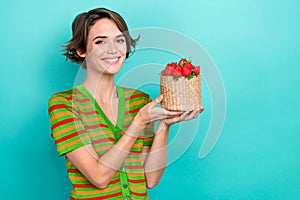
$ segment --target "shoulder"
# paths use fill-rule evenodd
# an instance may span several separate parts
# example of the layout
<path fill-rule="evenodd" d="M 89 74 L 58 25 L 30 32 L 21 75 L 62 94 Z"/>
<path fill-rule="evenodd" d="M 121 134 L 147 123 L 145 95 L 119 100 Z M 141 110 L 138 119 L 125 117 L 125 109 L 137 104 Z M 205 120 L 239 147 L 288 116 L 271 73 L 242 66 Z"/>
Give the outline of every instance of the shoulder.
<path fill-rule="evenodd" d="M 58 92 L 51 95 L 48 101 L 48 111 L 49 113 L 54 110 L 59 109 L 72 109 L 76 100 L 74 101 L 77 97 L 81 95 L 81 94 L 76 87 L 74 88 L 63 91 Z"/>
<path fill-rule="evenodd" d="M 74 89 L 70 89 L 68 90 L 67 90 L 55 93 L 51 95 L 49 99 L 48 104 L 55 104 L 60 102 L 61 103 L 67 103 L 71 101 L 73 96 Z"/>

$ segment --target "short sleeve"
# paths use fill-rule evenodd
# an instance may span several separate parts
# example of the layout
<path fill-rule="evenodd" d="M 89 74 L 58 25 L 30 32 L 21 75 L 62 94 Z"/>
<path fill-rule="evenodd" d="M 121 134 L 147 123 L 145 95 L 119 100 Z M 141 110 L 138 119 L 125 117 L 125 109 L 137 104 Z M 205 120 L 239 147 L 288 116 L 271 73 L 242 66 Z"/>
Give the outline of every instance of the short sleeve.
<path fill-rule="evenodd" d="M 152 123 L 154 122 L 150 123 L 145 127 L 144 134 L 144 140 L 143 145 L 146 146 L 152 146 L 153 141 L 155 133 L 154 130 L 154 123 Z M 147 100 L 148 102 L 147 103 L 151 102 L 152 100 L 150 96 L 148 96 L 148 100 Z"/>
<path fill-rule="evenodd" d="M 51 135 L 54 140 L 58 154 L 63 155 L 80 147 L 92 143 L 87 133 L 80 117 L 75 111 L 72 101 L 68 100 L 66 97 L 58 95 L 53 95 L 50 99 L 48 103 L 48 112 L 50 119 L 51 131 Z"/>

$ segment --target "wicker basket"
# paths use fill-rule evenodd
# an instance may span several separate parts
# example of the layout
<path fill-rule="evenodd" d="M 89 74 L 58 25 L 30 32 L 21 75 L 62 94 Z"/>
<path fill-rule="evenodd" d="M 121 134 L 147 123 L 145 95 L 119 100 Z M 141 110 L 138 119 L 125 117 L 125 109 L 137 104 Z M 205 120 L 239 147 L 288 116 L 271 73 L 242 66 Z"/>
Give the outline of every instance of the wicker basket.
<path fill-rule="evenodd" d="M 201 85 L 200 76 L 194 76 L 193 78 L 189 79 L 182 77 L 178 78 L 178 80 L 175 80 L 172 76 L 160 75 L 160 91 L 162 96 L 163 94 L 163 100 L 161 104 L 164 109 L 175 111 L 188 111 L 196 109 L 200 107 L 201 103 Z"/>

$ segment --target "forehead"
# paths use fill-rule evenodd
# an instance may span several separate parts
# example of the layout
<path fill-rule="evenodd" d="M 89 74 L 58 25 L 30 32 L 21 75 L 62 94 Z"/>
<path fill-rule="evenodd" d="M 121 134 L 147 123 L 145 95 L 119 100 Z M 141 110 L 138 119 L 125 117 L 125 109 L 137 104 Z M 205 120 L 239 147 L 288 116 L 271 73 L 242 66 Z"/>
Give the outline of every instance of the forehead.
<path fill-rule="evenodd" d="M 104 19 L 100 19 L 96 21 L 96 22 L 90 29 L 89 34 L 89 38 L 93 38 L 97 36 L 102 36 L 113 37 L 121 34 L 121 32 L 118 28 L 115 22 L 109 19 L 105 18 Z"/>

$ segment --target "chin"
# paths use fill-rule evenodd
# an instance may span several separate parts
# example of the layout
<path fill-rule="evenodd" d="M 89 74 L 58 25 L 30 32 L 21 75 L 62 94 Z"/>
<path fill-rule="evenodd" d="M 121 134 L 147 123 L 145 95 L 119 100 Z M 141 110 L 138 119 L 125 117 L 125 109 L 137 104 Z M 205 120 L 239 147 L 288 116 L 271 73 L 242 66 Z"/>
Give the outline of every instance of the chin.
<path fill-rule="evenodd" d="M 106 70 L 105 69 L 104 74 L 111 75 L 113 75 L 119 72 L 121 68 L 122 67 L 117 67 L 111 66 Z"/>

